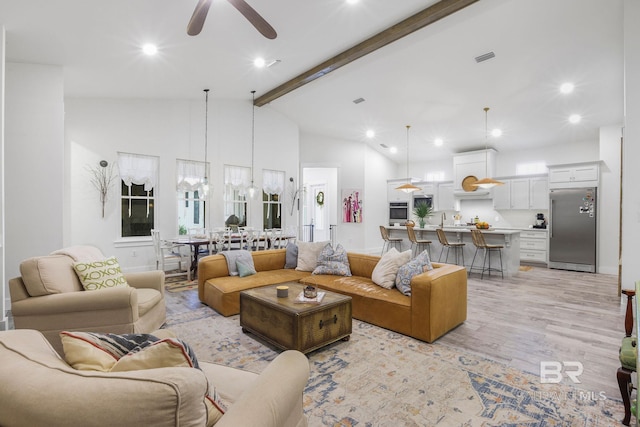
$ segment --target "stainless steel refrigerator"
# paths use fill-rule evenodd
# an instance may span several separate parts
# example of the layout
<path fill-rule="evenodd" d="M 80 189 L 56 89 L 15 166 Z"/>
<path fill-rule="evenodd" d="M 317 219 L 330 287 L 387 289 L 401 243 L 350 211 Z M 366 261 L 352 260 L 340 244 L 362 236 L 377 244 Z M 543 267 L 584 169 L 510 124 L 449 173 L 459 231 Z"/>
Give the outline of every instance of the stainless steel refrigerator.
<path fill-rule="evenodd" d="M 589 272 L 596 273 L 596 250 L 597 232 L 596 225 L 597 221 L 596 202 L 597 189 L 593 187 L 586 188 L 550 189 L 549 248 L 549 268 Z"/>

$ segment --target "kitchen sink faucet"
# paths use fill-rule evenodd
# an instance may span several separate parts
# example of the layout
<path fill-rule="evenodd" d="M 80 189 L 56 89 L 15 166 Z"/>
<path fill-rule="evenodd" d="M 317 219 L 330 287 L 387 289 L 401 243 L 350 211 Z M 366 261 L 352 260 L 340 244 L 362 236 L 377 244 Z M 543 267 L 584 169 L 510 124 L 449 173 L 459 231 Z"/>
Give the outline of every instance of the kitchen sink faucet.
<path fill-rule="evenodd" d="M 440 227 L 443 228 L 444 226 L 444 222 L 446 218 L 446 213 L 444 212 L 442 212 L 441 219 Z"/>

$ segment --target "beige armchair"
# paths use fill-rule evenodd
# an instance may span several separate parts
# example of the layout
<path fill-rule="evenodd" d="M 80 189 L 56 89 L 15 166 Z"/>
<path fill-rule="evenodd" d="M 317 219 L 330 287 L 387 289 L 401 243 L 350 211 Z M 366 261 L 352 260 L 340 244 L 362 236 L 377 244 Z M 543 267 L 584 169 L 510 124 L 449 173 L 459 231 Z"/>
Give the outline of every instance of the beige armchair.
<path fill-rule="evenodd" d="M 98 249 L 90 246 L 75 246 L 54 252 L 50 255 L 31 258 L 22 262 L 20 266 L 21 276 L 8 280 L 11 300 L 11 311 L 16 329 L 34 329 L 42 332 L 57 351 L 62 355 L 62 345 L 58 333 L 63 330 L 119 333 L 149 333 L 161 327 L 167 318 L 164 295 L 164 272 L 154 271 L 124 274 L 129 287 L 119 287 L 94 291 L 85 291 L 73 267 L 74 261 L 92 261 L 105 258 Z"/>
<path fill-rule="evenodd" d="M 104 372 L 75 370 L 60 357 L 37 330 L 11 330 L 0 332 L 0 423 L 3 427 L 59 426 L 132 426 L 177 427 L 206 426 L 207 418 L 204 398 L 209 382 L 228 404 L 228 410 L 214 426 L 221 427 L 255 426 L 266 427 L 307 427 L 307 420 L 303 412 L 303 392 L 309 377 L 309 362 L 301 352 L 287 351 L 277 356 L 259 375 L 225 366 L 199 361 L 201 369 L 181 367 L 171 367 L 123 372 Z"/>

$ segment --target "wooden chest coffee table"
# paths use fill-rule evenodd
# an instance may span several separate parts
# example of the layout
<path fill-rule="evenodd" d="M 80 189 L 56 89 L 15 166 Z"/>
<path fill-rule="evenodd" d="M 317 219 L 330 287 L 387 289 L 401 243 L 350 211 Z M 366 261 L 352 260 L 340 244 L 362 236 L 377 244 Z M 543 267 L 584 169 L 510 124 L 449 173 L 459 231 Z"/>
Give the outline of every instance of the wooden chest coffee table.
<path fill-rule="evenodd" d="M 288 298 L 278 298 L 276 294 L 276 286 L 261 287 L 240 292 L 240 322 L 243 332 L 249 332 L 283 350 L 292 349 L 307 353 L 341 339 L 348 340 L 352 330 L 351 297 L 332 292 L 321 290 L 326 294 L 320 303 L 296 303 L 295 299 L 303 289 L 303 285 L 295 282 L 281 284 L 289 287 Z"/>

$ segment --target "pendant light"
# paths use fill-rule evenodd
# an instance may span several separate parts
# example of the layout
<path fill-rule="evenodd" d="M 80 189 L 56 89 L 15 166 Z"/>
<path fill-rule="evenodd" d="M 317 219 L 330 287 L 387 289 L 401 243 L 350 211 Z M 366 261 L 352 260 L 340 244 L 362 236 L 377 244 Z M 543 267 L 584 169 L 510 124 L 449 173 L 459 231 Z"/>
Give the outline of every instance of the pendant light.
<path fill-rule="evenodd" d="M 411 179 L 409 176 L 409 133 L 410 125 L 406 125 L 407 133 L 407 158 L 406 165 L 407 179 L 407 183 L 403 184 L 395 189 L 407 193 L 411 193 L 415 191 L 420 190 L 420 188 L 412 184 L 411 183 Z"/>
<path fill-rule="evenodd" d="M 485 189 L 489 189 L 495 186 L 499 185 L 503 185 L 504 183 L 489 177 L 488 170 L 488 115 L 489 107 L 484 107 L 485 115 L 485 178 L 479 180 L 472 184 L 472 186 L 479 187 Z"/>
<path fill-rule="evenodd" d="M 207 174 L 207 160 L 208 138 L 208 99 L 209 89 L 204 89 L 205 95 L 205 123 L 204 146 L 204 178 L 202 182 L 201 189 L 202 193 L 199 197 L 204 200 L 207 196 L 209 191 L 209 186 Z"/>
<path fill-rule="evenodd" d="M 252 90 L 252 127 L 251 150 L 251 184 L 248 190 L 249 196 L 252 200 L 257 192 L 257 189 L 254 184 L 254 158 L 255 136 L 255 90 Z"/>

